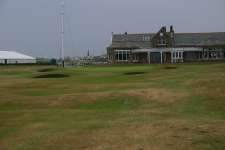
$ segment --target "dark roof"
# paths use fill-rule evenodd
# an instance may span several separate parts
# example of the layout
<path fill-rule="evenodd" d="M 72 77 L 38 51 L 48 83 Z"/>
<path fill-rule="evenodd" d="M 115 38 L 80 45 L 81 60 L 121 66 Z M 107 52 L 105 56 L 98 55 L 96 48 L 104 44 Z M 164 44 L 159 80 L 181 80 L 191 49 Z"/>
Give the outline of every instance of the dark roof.
<path fill-rule="evenodd" d="M 211 33 L 175 33 L 175 45 L 178 46 L 204 46 L 225 45 L 225 32 L 213 32 Z M 110 47 L 111 48 L 151 48 L 152 46 L 152 41 L 151 43 L 152 38 L 157 34 L 153 33 L 147 33 L 145 34 L 115 34 L 113 35 L 112 44 Z"/>
<path fill-rule="evenodd" d="M 122 42 L 113 42 L 111 46 L 109 47 L 114 48 L 128 48 L 132 49 L 139 48 L 148 48 L 152 47 L 152 45 L 150 41 L 146 42 L 133 42 L 135 41 L 131 42 L 124 41 Z"/>
<path fill-rule="evenodd" d="M 130 42 L 145 41 L 147 41 L 143 39 L 146 37 L 150 37 L 149 41 L 151 41 L 151 40 L 155 34 L 147 33 L 143 34 L 114 34 L 113 37 L 113 42 L 129 41 Z"/>
<path fill-rule="evenodd" d="M 145 34 L 115 34 L 113 35 L 112 44 L 110 47 L 113 48 L 132 48 L 130 49 L 135 48 L 148 48 L 152 47 L 151 40 L 155 34 L 147 33 Z"/>
<path fill-rule="evenodd" d="M 225 45 L 225 32 L 216 32 L 212 33 L 176 33 L 175 36 L 175 42 L 176 46 L 194 46 L 202 46 L 219 45 Z"/>

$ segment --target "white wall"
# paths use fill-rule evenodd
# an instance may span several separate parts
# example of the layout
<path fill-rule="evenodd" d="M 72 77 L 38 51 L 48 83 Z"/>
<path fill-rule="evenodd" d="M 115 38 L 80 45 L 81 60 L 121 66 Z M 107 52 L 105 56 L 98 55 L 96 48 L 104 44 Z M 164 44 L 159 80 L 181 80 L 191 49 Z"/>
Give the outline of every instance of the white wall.
<path fill-rule="evenodd" d="M 36 59 L 7 59 L 7 64 L 31 64 L 36 63 Z M 5 64 L 5 59 L 0 59 L 0 64 Z"/>

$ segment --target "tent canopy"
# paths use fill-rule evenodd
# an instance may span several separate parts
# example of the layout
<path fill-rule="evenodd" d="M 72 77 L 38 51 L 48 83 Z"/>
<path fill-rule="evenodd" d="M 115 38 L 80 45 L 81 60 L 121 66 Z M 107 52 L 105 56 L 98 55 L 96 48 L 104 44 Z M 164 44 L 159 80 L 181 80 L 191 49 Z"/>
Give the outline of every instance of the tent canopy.
<path fill-rule="evenodd" d="M 11 51 L 0 51 L 0 59 L 33 59 L 31 60 L 36 59 L 30 56 L 15 52 Z"/>

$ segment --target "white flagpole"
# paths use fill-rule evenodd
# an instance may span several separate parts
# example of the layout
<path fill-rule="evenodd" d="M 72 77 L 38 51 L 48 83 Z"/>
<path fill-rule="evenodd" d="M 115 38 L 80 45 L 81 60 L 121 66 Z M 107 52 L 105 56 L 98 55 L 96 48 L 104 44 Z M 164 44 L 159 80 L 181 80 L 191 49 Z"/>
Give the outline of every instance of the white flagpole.
<path fill-rule="evenodd" d="M 65 8 L 65 0 L 62 0 L 61 7 L 60 17 L 61 15 L 60 19 L 61 17 L 61 28 L 60 37 L 61 41 L 60 56 L 61 61 L 63 68 L 65 66 L 64 57 L 64 22 Z"/>

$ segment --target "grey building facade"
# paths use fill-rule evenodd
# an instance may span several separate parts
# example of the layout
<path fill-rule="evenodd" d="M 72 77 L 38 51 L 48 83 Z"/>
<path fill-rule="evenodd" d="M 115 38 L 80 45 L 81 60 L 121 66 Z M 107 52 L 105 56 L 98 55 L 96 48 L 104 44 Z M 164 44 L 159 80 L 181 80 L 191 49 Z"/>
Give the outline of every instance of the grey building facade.
<path fill-rule="evenodd" d="M 225 60 L 225 32 L 199 33 L 176 33 L 171 25 L 169 31 L 167 31 L 166 27 L 162 27 L 157 33 L 131 34 L 126 33 L 122 34 L 112 34 L 112 43 L 107 49 L 108 61 L 113 64 L 118 63 L 170 63 L 185 62 L 198 61 L 202 61 Z"/>

